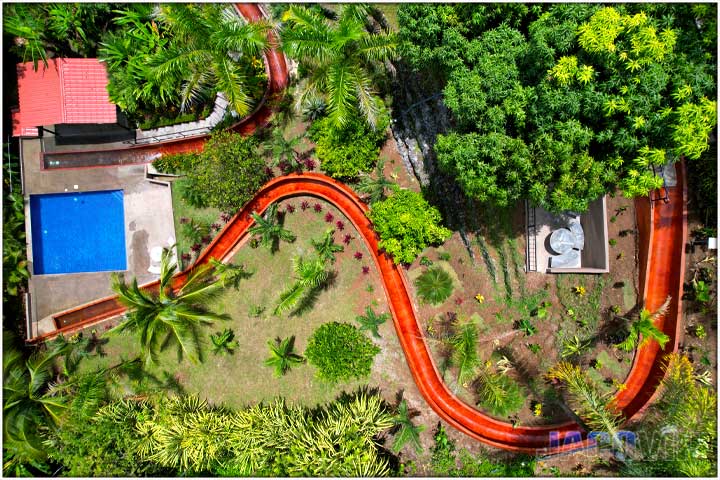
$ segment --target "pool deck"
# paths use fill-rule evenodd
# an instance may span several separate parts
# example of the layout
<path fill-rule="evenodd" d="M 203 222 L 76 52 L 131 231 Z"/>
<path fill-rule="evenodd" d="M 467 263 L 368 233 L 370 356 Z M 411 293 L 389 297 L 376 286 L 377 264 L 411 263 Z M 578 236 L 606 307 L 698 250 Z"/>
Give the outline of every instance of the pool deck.
<path fill-rule="evenodd" d="M 169 238 L 176 238 L 173 219 L 171 191 L 169 186 L 146 180 L 144 165 L 115 166 L 93 168 L 41 170 L 41 139 L 24 139 L 21 143 L 26 216 L 29 212 L 29 195 L 78 191 L 123 190 L 124 198 L 127 269 L 124 273 L 128 279 L 136 276 L 141 284 L 158 278 L 147 271 L 150 264 L 149 250 L 155 246 L 167 246 Z M 52 275 L 32 275 L 29 282 L 31 331 L 27 334 L 32 337 L 54 330 L 56 326 L 49 316 L 54 313 L 111 293 L 110 282 L 111 271 Z M 32 244 L 29 219 L 26 223 L 29 265 L 32 273 Z"/>

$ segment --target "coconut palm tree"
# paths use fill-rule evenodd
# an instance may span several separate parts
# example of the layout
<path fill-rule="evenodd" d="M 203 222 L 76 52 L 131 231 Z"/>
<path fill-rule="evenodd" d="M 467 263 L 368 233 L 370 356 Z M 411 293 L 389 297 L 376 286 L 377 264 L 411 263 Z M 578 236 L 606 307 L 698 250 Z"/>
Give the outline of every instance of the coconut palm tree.
<path fill-rule="evenodd" d="M 329 277 L 329 273 L 324 262 L 321 258 L 313 258 L 305 260 L 302 256 L 297 256 L 293 258 L 293 269 L 295 276 L 295 282 L 282 293 L 273 313 L 277 315 L 294 307 L 301 299 L 310 297 L 312 293 L 325 283 Z"/>
<path fill-rule="evenodd" d="M 367 28 L 370 7 L 362 4 L 344 4 L 338 7 L 336 18 L 331 21 L 318 10 L 292 4 L 282 16 L 284 24 L 281 33 L 283 49 L 290 57 L 298 60 L 310 72 L 298 101 L 300 107 L 312 102 L 318 97 L 323 99 L 326 105 L 326 112 L 337 127 L 343 126 L 359 111 L 371 126 L 375 127 L 382 102 L 373 88 L 373 76 L 381 63 L 395 57 L 398 42 L 393 34 L 385 31 L 373 32 Z"/>
<path fill-rule="evenodd" d="M 400 403 L 393 421 L 397 429 L 392 446 L 392 450 L 397 453 L 401 450 L 403 446 L 409 442 L 412 444 L 418 454 L 422 452 L 422 447 L 419 436 L 421 432 L 425 430 L 425 426 L 421 425 L 417 426 L 413 424 L 411 419 L 412 415 L 407 405 L 407 401 L 403 399 Z"/>
<path fill-rule="evenodd" d="M 365 315 L 357 316 L 356 319 L 361 325 L 359 330 L 368 330 L 377 338 L 381 338 L 378 331 L 378 327 L 382 324 L 386 322 L 389 317 L 389 313 L 384 313 L 379 315 L 375 313 L 371 307 L 367 306 L 365 310 Z"/>
<path fill-rule="evenodd" d="M 260 236 L 260 240 L 263 245 L 269 248 L 272 253 L 278 251 L 280 240 L 290 243 L 295 242 L 296 236 L 289 230 L 285 229 L 277 212 L 278 207 L 277 203 L 273 203 L 267 209 L 263 217 L 254 212 L 250 213 L 256 224 L 248 229 L 249 233 Z"/>
<path fill-rule="evenodd" d="M 397 184 L 387 179 L 384 174 L 384 160 L 380 159 L 376 165 L 375 174 L 375 178 L 365 173 L 361 174 L 361 178 L 356 188 L 357 191 L 362 194 L 367 195 L 368 203 L 372 204 L 386 199 L 386 190 L 394 190 L 398 188 Z"/>
<path fill-rule="evenodd" d="M 335 253 L 344 251 L 344 246 L 334 243 L 334 229 L 328 229 L 320 240 L 310 240 L 320 259 L 324 261 L 329 261 L 334 264 L 336 259 L 335 257 Z"/>
<path fill-rule="evenodd" d="M 193 363 L 197 363 L 200 358 L 199 326 L 211 324 L 212 321 L 229 319 L 227 315 L 220 315 L 209 311 L 205 305 L 220 294 L 224 283 L 214 278 L 215 270 L 211 264 L 203 264 L 193 269 L 188 275 L 186 282 L 175 290 L 172 285 L 177 266 L 169 249 L 164 249 L 161 261 L 161 268 L 158 292 L 140 289 L 135 277 L 130 285 L 126 284 L 123 275 L 114 274 L 112 278 L 112 289 L 119 295 L 119 301 L 128 308 L 124 321 L 110 331 L 113 332 L 131 331 L 138 335 L 142 356 L 147 364 L 159 362 L 159 352 L 170 343 L 177 344 L 179 354 L 186 356 Z"/>
<path fill-rule="evenodd" d="M 289 371 L 295 365 L 303 364 L 306 360 L 300 355 L 293 353 L 295 337 L 291 336 L 284 339 L 277 337 L 274 341 L 268 341 L 268 346 L 270 350 L 270 357 L 266 359 L 264 363 L 266 366 L 273 367 L 275 376 L 280 377 Z"/>
<path fill-rule="evenodd" d="M 257 62 L 267 47 L 267 34 L 271 28 L 270 24 L 264 21 L 244 23 L 230 10 L 233 6 L 206 4 L 162 4 L 156 17 L 172 36 L 172 40 L 166 47 L 148 59 L 151 76 L 161 80 L 165 78 L 181 79 L 180 106 L 184 110 L 196 99 L 202 97 L 204 92 L 215 89 L 224 93 L 230 106 L 240 115 L 249 113 L 253 100 L 249 92 L 247 65 L 253 61 Z"/>
<path fill-rule="evenodd" d="M 645 308 L 640 312 L 639 319 L 631 323 L 629 335 L 624 341 L 616 345 L 622 350 L 627 351 L 631 351 L 636 348 L 641 336 L 643 341 L 639 343 L 640 348 L 651 341 L 655 341 L 659 344 L 661 349 L 664 348 L 670 337 L 653 324 L 658 318 L 663 316 L 667 313 L 671 299 L 668 295 L 666 300 L 654 313 Z"/>

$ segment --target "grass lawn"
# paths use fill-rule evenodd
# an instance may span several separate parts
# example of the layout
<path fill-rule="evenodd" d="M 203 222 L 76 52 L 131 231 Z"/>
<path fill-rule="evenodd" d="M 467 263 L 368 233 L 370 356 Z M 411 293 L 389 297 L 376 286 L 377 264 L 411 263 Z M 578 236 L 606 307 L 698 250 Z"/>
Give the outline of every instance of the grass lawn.
<path fill-rule="evenodd" d="M 281 378 L 274 378 L 272 369 L 262 363 L 268 356 L 267 342 L 277 337 L 296 336 L 295 351 L 303 354 L 310 335 L 321 324 L 332 321 L 346 322 L 356 325 L 355 316 L 362 313 L 367 305 L 374 304 L 376 313 L 387 311 L 380 284 L 369 253 L 352 226 L 337 210 L 320 201 L 309 198 L 310 206 L 320 202 L 324 211 L 317 213 L 311 208 L 304 212 L 299 208 L 302 198 L 281 202 L 280 211 L 289 203 L 296 207 L 296 213 L 286 215 L 285 225 L 298 236 L 294 244 L 281 243 L 279 251 L 273 255 L 261 246 L 254 250 L 246 243 L 232 261 L 244 265 L 254 275 L 243 281 L 238 292 L 230 288 L 212 307 L 219 313 L 229 313 L 231 320 L 203 328 L 201 336 L 204 344 L 204 362 L 195 366 L 184 360 L 179 362 L 174 347 L 162 353 L 160 365 L 151 367 L 149 371 L 162 379 L 165 371 L 175 378 L 187 393 L 199 393 L 212 402 L 222 402 L 229 406 L 238 406 L 282 396 L 291 401 L 310 405 L 331 400 L 341 393 L 366 383 L 367 379 L 332 385 L 315 378 L 315 368 L 308 364 L 297 367 Z M 318 238 L 339 220 L 344 222 L 344 231 L 335 233 L 335 242 L 341 244 L 345 234 L 350 233 L 354 238 L 338 256 L 333 269 L 338 272 L 332 285 L 320 293 L 312 310 L 301 315 L 286 314 L 280 317 L 273 316 L 272 311 L 281 292 L 291 280 L 292 273 L 291 260 L 292 256 L 313 253 L 310 238 Z M 86 368 L 114 364 L 120 357 L 133 358 L 139 350 L 136 339 L 128 335 L 116 335 L 105 345 L 106 357 L 94 357 L 85 363 Z M 214 355 L 210 348 L 209 334 L 229 327 L 233 329 L 240 344 L 233 355 Z M 258 317 L 249 312 L 256 306 L 265 307 Z M 331 224 L 325 221 L 326 212 L 331 212 L 334 218 Z M 371 266 L 371 275 L 362 274 L 362 266 Z M 353 258 L 356 251 L 363 253 L 362 261 Z"/>

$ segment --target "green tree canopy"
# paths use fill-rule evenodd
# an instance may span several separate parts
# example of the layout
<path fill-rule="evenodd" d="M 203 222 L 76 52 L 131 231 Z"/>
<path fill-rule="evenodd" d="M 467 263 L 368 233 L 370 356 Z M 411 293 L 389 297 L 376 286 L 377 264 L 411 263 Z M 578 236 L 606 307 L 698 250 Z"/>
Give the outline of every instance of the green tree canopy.
<path fill-rule="evenodd" d="M 347 323 L 331 322 L 322 325 L 315 330 L 309 339 L 305 354 L 308 362 L 316 367 L 318 377 L 333 383 L 343 380 L 365 377 L 370 373 L 374 357 L 380 350 L 371 340 L 364 335 L 355 327 Z"/>
<path fill-rule="evenodd" d="M 663 182 L 651 169 L 684 156 L 696 160 L 708 147 L 708 136 L 716 125 L 715 66 L 713 19 L 714 8 L 681 6 L 561 4 L 536 6 L 454 5 L 403 5 L 399 13 L 403 50 L 411 65 L 419 69 L 430 66 L 445 83 L 444 98 L 455 119 L 455 131 L 438 137 L 435 147 L 440 168 L 456 177 L 468 196 L 504 207 L 523 197 L 554 211 L 587 209 L 589 202 L 618 186 L 626 197 L 645 195 Z"/>

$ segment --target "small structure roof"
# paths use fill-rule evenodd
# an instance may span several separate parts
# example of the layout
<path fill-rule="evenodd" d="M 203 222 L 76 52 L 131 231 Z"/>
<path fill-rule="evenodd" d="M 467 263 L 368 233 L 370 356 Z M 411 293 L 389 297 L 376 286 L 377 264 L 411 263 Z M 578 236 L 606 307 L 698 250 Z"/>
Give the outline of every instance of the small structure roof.
<path fill-rule="evenodd" d="M 13 136 L 38 136 L 38 127 L 43 125 L 90 123 L 117 123 L 116 106 L 110 102 L 107 91 L 108 80 L 105 65 L 96 59 L 72 58 L 49 59 L 47 69 L 41 61 L 36 72 L 32 62 L 17 64 L 19 107 L 12 112 Z"/>

